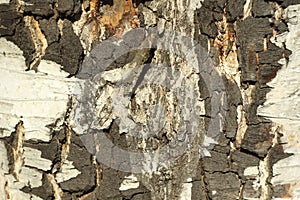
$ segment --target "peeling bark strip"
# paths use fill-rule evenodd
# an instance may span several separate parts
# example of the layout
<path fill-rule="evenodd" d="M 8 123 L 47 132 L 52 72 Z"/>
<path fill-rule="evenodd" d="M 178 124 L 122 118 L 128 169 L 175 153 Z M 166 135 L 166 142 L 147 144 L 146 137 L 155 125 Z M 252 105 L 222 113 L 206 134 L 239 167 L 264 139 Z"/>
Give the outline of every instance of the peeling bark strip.
<path fill-rule="evenodd" d="M 300 5 L 298 1 L 277 1 L 245 0 L 241 1 L 219 0 L 190 1 L 180 0 L 103 0 L 78 1 L 72 0 L 11 0 L 0 0 L 0 143 L 0 199 L 175 199 L 186 200 L 211 199 L 215 200 L 248 199 L 299 199 L 299 136 L 299 77 L 298 68 Z M 79 117 L 81 124 L 72 121 L 76 113 L 74 96 L 90 110 Z M 85 125 L 91 125 L 93 132 L 101 130 L 102 134 L 84 135 Z M 76 88 L 92 77 L 94 78 L 86 88 Z M 156 151 L 170 146 L 164 157 Z M 142 156 L 138 160 L 132 156 L 133 152 Z M 203 48 L 200 54 L 197 50 L 197 44 Z M 135 173 L 137 168 L 142 169 L 142 173 Z M 117 153 L 118 149 L 126 153 Z M 121 170 L 129 166 L 127 171 Z"/>

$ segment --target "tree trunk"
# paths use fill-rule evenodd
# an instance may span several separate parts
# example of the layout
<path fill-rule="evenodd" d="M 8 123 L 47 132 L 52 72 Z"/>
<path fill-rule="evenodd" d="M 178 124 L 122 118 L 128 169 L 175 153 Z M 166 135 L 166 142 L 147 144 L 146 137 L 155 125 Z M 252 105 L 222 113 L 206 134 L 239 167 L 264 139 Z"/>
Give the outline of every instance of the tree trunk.
<path fill-rule="evenodd" d="M 174 0 L 146 1 L 137 0 L 91 1 L 53 0 L 38 1 L 0 0 L 0 11 L 1 76 L 0 83 L 0 199 L 113 199 L 178 199 L 182 200 L 209 199 L 299 199 L 299 137 L 296 133 L 300 131 L 299 105 L 299 59 L 300 1 L 271 1 L 249 0 L 240 1 L 222 0 Z"/>

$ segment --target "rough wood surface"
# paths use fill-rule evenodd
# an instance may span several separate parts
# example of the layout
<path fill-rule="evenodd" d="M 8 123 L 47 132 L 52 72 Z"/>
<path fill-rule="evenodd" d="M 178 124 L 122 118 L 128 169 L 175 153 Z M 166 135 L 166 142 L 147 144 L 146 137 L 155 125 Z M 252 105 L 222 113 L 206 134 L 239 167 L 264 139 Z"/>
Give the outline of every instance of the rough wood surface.
<path fill-rule="evenodd" d="M 249 0 L 240 1 L 208 0 L 158 0 L 149 1 L 131 0 L 98 1 L 48 0 L 43 1 L 33 0 L 0 0 L 0 199 L 134 199 L 178 199 L 183 200 L 206 199 L 299 199 L 299 135 L 300 127 L 299 104 L 299 59 L 300 1 L 271 1 Z"/>

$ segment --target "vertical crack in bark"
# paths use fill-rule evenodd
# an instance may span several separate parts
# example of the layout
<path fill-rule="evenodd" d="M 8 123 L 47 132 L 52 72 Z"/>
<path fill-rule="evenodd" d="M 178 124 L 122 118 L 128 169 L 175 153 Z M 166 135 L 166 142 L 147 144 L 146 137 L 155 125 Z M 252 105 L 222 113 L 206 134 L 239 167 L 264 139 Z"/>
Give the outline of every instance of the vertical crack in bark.
<path fill-rule="evenodd" d="M 239 194 L 239 200 L 243 200 L 244 198 L 243 199 L 243 194 L 245 186 L 245 184 L 243 183 L 241 183 Z"/>
<path fill-rule="evenodd" d="M 70 127 L 66 127 L 65 136 L 65 142 L 62 146 L 61 155 L 60 168 L 61 168 L 63 164 L 64 164 L 67 159 L 70 149 L 71 137 L 72 133 L 70 129 L 68 128 Z"/>
<path fill-rule="evenodd" d="M 277 145 L 279 144 L 280 136 L 278 132 L 280 130 L 280 126 L 274 124 L 273 128 L 272 126 L 272 130 L 273 130 L 271 134 L 274 135 L 273 142 L 272 140 L 272 145 L 269 149 L 267 154 L 264 159 L 260 162 L 259 169 L 261 174 L 260 179 L 260 183 L 261 183 L 263 199 L 269 200 L 272 199 L 272 186 L 271 181 L 273 173 L 272 172 L 272 167 L 270 161 L 270 156 L 272 149 L 273 148 Z"/>
<path fill-rule="evenodd" d="M 54 199 L 57 200 L 62 200 L 63 195 L 63 191 L 62 190 L 56 181 L 54 175 L 52 174 L 47 174 L 47 177 L 52 186 L 54 193 Z"/>
<path fill-rule="evenodd" d="M 93 156 L 93 163 L 95 167 L 96 171 L 96 186 L 100 186 L 100 181 L 102 178 L 103 173 L 102 175 L 102 169 L 101 169 L 99 164 L 98 164 L 96 156 Z"/>
<path fill-rule="evenodd" d="M 33 59 L 29 65 L 29 70 L 33 70 L 37 71 L 38 66 L 42 58 L 45 54 L 46 49 L 48 46 L 47 41 L 45 36 L 42 32 L 40 28 L 39 24 L 37 20 L 35 20 L 33 16 L 25 16 L 24 18 L 25 26 L 27 26 L 30 32 L 31 36 L 35 49 L 35 54 L 33 58 Z"/>
<path fill-rule="evenodd" d="M 72 114 L 74 110 L 74 98 L 76 97 L 71 96 L 70 98 L 69 96 L 69 101 L 67 111 L 65 117 L 64 126 L 65 124 L 65 142 L 62 146 L 61 153 L 60 168 L 61 168 L 63 164 L 64 164 L 68 157 L 70 150 L 71 139 L 72 133 L 72 128 L 70 122 L 70 116 L 74 115 Z"/>
<path fill-rule="evenodd" d="M 247 119 L 247 114 L 245 108 L 246 106 L 251 104 L 253 102 L 252 95 L 253 91 L 255 88 L 255 86 L 250 86 L 246 88 L 245 89 L 241 88 L 240 89 L 242 96 L 243 102 L 241 106 L 238 106 L 237 110 L 238 116 L 238 128 L 236 136 L 236 147 L 239 148 L 240 148 L 245 135 L 248 128 Z"/>
<path fill-rule="evenodd" d="M 5 183 L 5 189 L 4 187 L 5 191 L 5 195 L 4 193 L 5 196 L 5 199 L 8 200 L 12 199 L 10 197 L 9 187 L 8 182 L 7 180 Z"/>
<path fill-rule="evenodd" d="M 270 177 L 270 170 L 268 155 L 260 162 L 259 166 L 260 176 L 260 180 L 261 190 L 262 194 L 261 197 L 266 200 L 270 200 L 271 198 L 271 191 L 270 193 L 271 188 L 268 182 L 268 180 Z"/>
<path fill-rule="evenodd" d="M 16 126 L 16 130 L 12 135 L 13 138 L 11 146 L 12 151 L 13 155 L 13 162 L 11 167 L 10 172 L 14 176 L 17 181 L 19 181 L 19 175 L 21 171 L 21 169 L 24 164 L 24 156 L 23 158 L 24 151 L 23 147 L 24 139 L 24 130 L 23 121 L 20 121 Z M 7 156 L 10 157 L 10 155 Z"/>
<path fill-rule="evenodd" d="M 92 162 L 96 172 L 95 181 L 96 179 L 95 183 L 96 183 L 94 187 L 90 190 L 79 197 L 79 200 L 82 200 L 94 198 L 93 197 L 97 191 L 97 190 L 100 185 L 101 180 L 103 175 L 102 173 L 103 173 L 101 168 L 98 162 L 97 161 L 96 155 L 92 157 Z"/>

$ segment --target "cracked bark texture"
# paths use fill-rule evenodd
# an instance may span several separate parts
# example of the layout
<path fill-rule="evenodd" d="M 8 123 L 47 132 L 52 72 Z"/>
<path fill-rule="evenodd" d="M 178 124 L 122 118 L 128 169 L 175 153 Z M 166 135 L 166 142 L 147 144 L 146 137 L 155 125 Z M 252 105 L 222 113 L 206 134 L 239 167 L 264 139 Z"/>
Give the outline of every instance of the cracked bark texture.
<path fill-rule="evenodd" d="M 254 0 L 235 1 L 227 0 L 162 0 L 146 1 L 116 0 L 112 1 L 34 0 L 0 0 L 0 93 L 0 199 L 145 199 L 180 199 L 184 200 L 205 199 L 299 199 L 299 123 L 299 58 L 300 2 L 275 0 L 266 1 Z M 98 96 L 93 97 L 98 106 L 94 113 L 106 137 L 118 147 L 144 155 L 149 150 L 155 150 L 171 143 L 172 139 L 181 137 L 180 130 L 189 130 L 193 140 L 188 141 L 189 147 L 171 164 L 161 156 L 152 160 L 152 171 L 137 173 L 116 169 L 101 163 L 97 157 L 101 155 L 101 147 L 96 147 L 97 135 L 92 146 L 87 146 L 84 133 L 77 126 L 83 121 L 73 120 L 76 109 L 76 84 L 96 75 L 101 72 L 105 81 L 97 90 Z M 123 86 L 132 91 L 131 104 L 128 109 L 133 121 L 140 124 L 148 123 L 152 103 L 169 109 L 165 114 L 166 124 L 162 133 L 150 137 L 146 134 L 137 138 L 130 136 L 125 124 L 119 123 L 112 113 L 111 98 L 114 91 Z M 190 90 L 196 91 L 193 99 L 181 101 L 170 94 L 177 88 L 168 91 L 161 87 L 133 84 L 143 72 L 144 62 L 169 67 L 170 72 L 148 70 L 144 78 L 159 80 L 163 76 L 172 74 L 171 81 L 186 79 L 182 93 L 187 99 Z M 203 64 L 203 58 L 194 50 L 194 46 L 175 37 L 176 32 L 197 42 L 208 57 L 210 67 L 215 71 L 216 75 L 187 71 L 186 65 L 190 62 L 197 66 Z M 188 52 L 192 59 L 188 61 L 179 56 L 158 49 L 145 34 L 153 27 L 161 37 L 160 44 L 169 45 L 178 40 L 171 50 L 178 48 Z M 216 116 L 221 116 L 224 122 L 220 128 L 210 131 L 209 124 Z M 120 159 L 133 168 L 141 163 L 126 154 Z M 186 122 L 185 109 L 195 111 L 196 117 Z M 214 102 L 222 97 L 227 101 L 217 109 L 213 108 Z M 116 81 L 130 75 L 121 86 Z M 218 87 L 211 90 L 207 86 L 208 81 Z M 195 121 L 194 129 L 186 126 Z"/>

